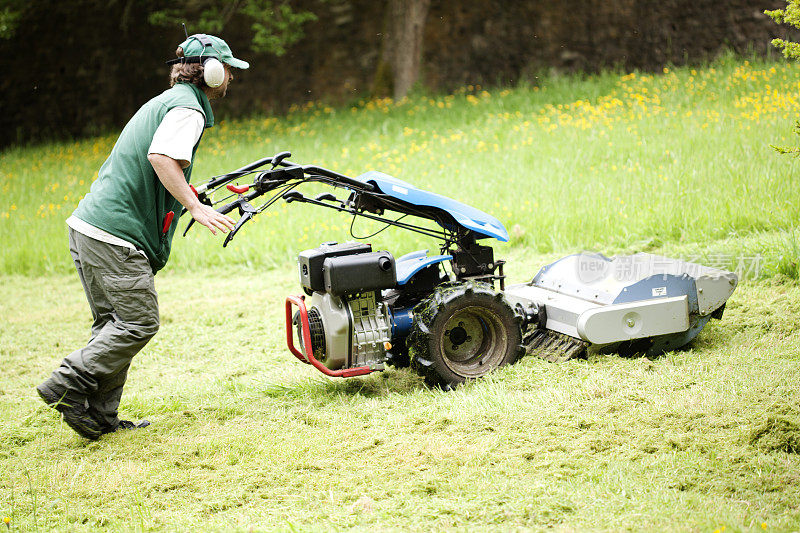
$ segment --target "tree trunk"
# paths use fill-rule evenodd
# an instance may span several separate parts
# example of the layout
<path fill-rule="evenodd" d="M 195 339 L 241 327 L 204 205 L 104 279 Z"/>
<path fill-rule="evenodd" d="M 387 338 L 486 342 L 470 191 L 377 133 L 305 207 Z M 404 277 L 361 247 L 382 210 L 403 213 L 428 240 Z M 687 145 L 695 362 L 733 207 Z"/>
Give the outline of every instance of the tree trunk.
<path fill-rule="evenodd" d="M 389 55 L 391 62 L 393 78 L 393 95 L 396 100 L 403 98 L 419 79 L 424 27 L 430 5 L 430 0 L 389 0 L 390 20 L 390 40 Z"/>

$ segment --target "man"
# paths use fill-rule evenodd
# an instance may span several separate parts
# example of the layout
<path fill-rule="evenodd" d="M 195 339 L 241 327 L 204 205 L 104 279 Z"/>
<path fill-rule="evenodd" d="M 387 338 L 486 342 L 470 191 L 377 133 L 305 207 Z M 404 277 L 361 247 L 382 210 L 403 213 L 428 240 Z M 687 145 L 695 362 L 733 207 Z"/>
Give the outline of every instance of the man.
<path fill-rule="evenodd" d="M 94 318 L 91 338 L 86 346 L 68 355 L 49 378 L 36 388 L 44 401 L 62 413 L 64 421 L 82 437 L 96 439 L 106 433 L 150 425 L 146 420 L 138 424 L 118 418 L 118 408 L 131 360 L 157 332 L 159 323 L 157 295 L 154 286 L 154 274 L 166 264 L 181 207 L 185 207 L 190 215 L 214 234 L 231 230 L 234 220 L 199 202 L 188 184 L 196 151 L 204 129 L 214 126 L 214 119 L 209 100 L 224 97 L 232 78 L 231 67 L 246 69 L 249 64 L 234 57 L 223 39 L 208 35 L 192 35 L 178 47 L 171 73 L 171 87 L 142 106 L 125 127 L 87 195 L 68 220 L 70 250 Z"/>

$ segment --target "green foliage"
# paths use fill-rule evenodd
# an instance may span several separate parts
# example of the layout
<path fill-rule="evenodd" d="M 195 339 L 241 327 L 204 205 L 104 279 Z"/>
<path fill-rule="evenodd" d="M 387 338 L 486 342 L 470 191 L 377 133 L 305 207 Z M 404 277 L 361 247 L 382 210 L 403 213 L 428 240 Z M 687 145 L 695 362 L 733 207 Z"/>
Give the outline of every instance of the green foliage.
<path fill-rule="evenodd" d="M 242 12 L 253 20 L 252 27 L 253 33 L 252 45 L 254 51 L 267 51 L 277 55 L 283 55 L 288 47 L 303 37 L 302 26 L 307 22 L 315 21 L 316 17 L 313 13 L 306 11 L 295 12 L 288 3 L 281 3 L 270 10 L 270 6 L 274 3 L 269 0 L 251 0 L 243 5 Z M 264 16 L 265 13 L 271 13 L 271 16 Z"/>
<path fill-rule="evenodd" d="M 774 150 L 781 154 L 791 154 L 795 157 L 800 157 L 800 148 L 796 147 L 792 147 L 771 145 Z M 793 134 L 800 135 L 800 121 L 795 121 L 795 124 L 792 130 Z"/>
<path fill-rule="evenodd" d="M 800 0 L 788 0 L 786 9 L 766 10 L 764 13 L 769 16 L 778 24 L 786 24 L 800 29 Z M 800 59 L 800 43 L 790 41 L 778 38 L 772 40 L 772 45 L 781 50 L 784 56 L 788 59 Z M 800 156 L 800 148 L 796 147 L 776 146 L 772 146 L 779 154 L 793 154 L 795 157 Z M 800 135 L 800 121 L 796 121 L 793 131 L 795 134 Z"/>
<path fill-rule="evenodd" d="M 0 0 L 0 39 L 9 39 L 13 37 L 26 4 L 23 0 Z"/>
<path fill-rule="evenodd" d="M 769 16 L 779 24 L 786 24 L 800 29 L 800 0 L 788 0 L 786 9 L 766 10 L 764 13 Z M 775 47 L 781 50 L 786 58 L 793 59 L 800 59 L 800 43 L 779 39 L 773 39 L 772 43 Z"/>
<path fill-rule="evenodd" d="M 286 52 L 286 48 L 304 37 L 303 25 L 317 19 L 313 13 L 306 11 L 294 11 L 289 2 L 269 0 L 248 0 L 236 2 L 225 2 L 218 0 L 184 0 L 181 7 L 175 7 L 153 12 L 149 18 L 151 24 L 165 26 L 176 25 L 185 22 L 192 32 L 220 34 L 233 17 L 237 15 L 245 17 L 250 21 L 253 34 L 251 45 L 254 52 L 265 52 L 280 56 Z"/>

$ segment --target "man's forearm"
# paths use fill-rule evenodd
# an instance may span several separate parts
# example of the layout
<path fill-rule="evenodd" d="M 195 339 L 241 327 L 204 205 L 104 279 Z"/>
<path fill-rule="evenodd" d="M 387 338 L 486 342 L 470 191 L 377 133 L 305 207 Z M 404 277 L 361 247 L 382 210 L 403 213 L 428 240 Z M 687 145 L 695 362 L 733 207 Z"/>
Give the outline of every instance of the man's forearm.
<path fill-rule="evenodd" d="M 167 156 L 159 154 L 149 154 L 148 159 L 153 167 L 159 179 L 170 194 L 180 202 L 187 210 L 191 211 L 198 205 L 200 205 L 199 201 L 189 186 L 178 161 Z"/>
<path fill-rule="evenodd" d="M 215 236 L 218 229 L 224 233 L 232 229 L 234 223 L 233 219 L 216 211 L 213 207 L 202 204 L 193 192 L 186 181 L 180 165 L 175 159 L 159 154 L 149 154 L 148 158 L 162 184 L 188 211 L 191 216 L 201 224 L 206 226 Z"/>

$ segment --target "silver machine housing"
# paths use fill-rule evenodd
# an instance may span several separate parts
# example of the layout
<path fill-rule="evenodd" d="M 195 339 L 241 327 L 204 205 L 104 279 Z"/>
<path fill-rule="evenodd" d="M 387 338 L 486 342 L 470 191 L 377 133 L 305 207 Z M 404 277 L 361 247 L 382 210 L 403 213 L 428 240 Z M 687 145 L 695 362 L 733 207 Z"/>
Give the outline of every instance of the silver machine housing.
<path fill-rule="evenodd" d="M 608 258 L 600 254 L 583 253 L 568 256 L 542 268 L 531 282 L 507 287 L 504 295 L 511 304 L 524 308 L 534 306 L 544 307 L 546 314 L 545 328 L 588 342 L 594 350 L 637 339 L 654 338 L 654 348 L 663 351 L 677 348 L 691 341 L 712 316 L 720 318 L 726 302 L 737 286 L 738 278 L 735 273 L 646 253 Z"/>

